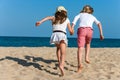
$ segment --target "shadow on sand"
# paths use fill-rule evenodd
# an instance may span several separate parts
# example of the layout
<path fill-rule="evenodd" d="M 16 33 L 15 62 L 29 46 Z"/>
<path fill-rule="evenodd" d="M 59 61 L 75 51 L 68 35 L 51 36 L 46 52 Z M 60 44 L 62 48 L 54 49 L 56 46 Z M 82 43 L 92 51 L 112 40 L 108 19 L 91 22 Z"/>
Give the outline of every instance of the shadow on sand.
<path fill-rule="evenodd" d="M 46 68 L 43 67 L 45 66 L 37 63 L 35 62 L 40 61 L 41 61 L 45 63 L 49 64 L 53 62 L 58 62 L 55 60 L 46 60 L 40 57 L 34 58 L 36 57 L 30 56 L 25 56 L 25 59 L 22 59 L 14 57 L 7 56 L 4 58 L 0 59 L 0 61 L 7 59 L 10 60 L 17 62 L 18 64 L 26 67 L 30 66 L 34 66 L 33 67 L 38 69 L 42 71 L 46 71 L 46 72 L 51 74 L 54 75 L 59 75 L 59 74 L 51 71 Z M 54 68 L 53 68 L 49 66 L 49 68 L 55 69 L 56 71 L 57 67 L 57 65 L 56 63 Z M 33 61 L 29 61 L 31 57 L 32 59 L 33 57 Z"/>

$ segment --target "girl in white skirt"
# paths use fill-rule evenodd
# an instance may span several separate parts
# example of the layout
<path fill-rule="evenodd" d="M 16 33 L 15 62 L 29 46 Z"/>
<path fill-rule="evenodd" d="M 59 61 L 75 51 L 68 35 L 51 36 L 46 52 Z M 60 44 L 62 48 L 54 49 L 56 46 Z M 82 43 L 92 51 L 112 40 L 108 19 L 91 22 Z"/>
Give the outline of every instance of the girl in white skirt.
<path fill-rule="evenodd" d="M 73 27 L 72 29 L 70 23 L 70 22 L 68 18 L 67 17 L 67 11 L 63 6 L 59 6 L 56 11 L 56 12 L 54 16 L 50 16 L 46 17 L 41 20 L 37 22 L 36 21 L 36 26 L 42 25 L 40 24 L 48 20 L 50 20 L 52 21 L 52 25 L 53 27 L 52 28 L 53 32 L 51 36 L 50 42 L 51 44 L 55 44 L 57 48 L 56 51 L 57 56 L 58 60 L 59 68 L 61 72 L 61 76 L 64 76 L 64 64 L 66 51 L 66 47 L 68 43 L 67 40 L 66 31 L 67 27 L 71 35 L 74 33 Z"/>

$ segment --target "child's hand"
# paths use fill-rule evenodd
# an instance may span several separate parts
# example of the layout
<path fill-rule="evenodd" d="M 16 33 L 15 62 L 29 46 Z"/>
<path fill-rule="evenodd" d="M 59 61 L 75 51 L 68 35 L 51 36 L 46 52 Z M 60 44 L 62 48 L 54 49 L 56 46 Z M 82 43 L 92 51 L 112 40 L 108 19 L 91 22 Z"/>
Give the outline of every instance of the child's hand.
<path fill-rule="evenodd" d="M 102 35 L 100 35 L 100 40 L 103 40 L 104 38 L 104 36 Z"/>
<path fill-rule="evenodd" d="M 70 35 L 73 35 L 75 33 L 70 33 Z"/>
<path fill-rule="evenodd" d="M 72 35 L 74 34 L 74 28 L 73 31 L 69 34 Z"/>
<path fill-rule="evenodd" d="M 38 22 L 35 22 L 37 23 L 34 25 L 38 26 L 42 23 Z"/>

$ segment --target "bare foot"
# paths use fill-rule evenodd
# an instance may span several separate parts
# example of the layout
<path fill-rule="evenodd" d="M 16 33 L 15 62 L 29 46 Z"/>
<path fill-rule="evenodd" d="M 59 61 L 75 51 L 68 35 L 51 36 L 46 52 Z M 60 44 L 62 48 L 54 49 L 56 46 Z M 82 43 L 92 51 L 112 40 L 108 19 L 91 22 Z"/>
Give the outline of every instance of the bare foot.
<path fill-rule="evenodd" d="M 78 73 L 80 73 L 82 71 L 83 67 L 84 66 L 79 66 L 77 72 Z"/>
<path fill-rule="evenodd" d="M 89 60 L 85 60 L 86 63 L 90 64 L 90 61 Z"/>
<path fill-rule="evenodd" d="M 64 76 L 64 71 L 63 66 L 59 66 L 59 68 L 61 72 L 61 77 Z"/>

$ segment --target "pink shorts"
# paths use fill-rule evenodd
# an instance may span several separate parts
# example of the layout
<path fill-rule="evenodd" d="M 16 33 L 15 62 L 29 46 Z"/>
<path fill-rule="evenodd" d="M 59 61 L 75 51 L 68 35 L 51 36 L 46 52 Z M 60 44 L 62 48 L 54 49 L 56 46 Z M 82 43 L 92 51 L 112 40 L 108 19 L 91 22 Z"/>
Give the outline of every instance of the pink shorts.
<path fill-rule="evenodd" d="M 78 37 L 77 41 L 78 43 L 78 47 L 84 47 L 86 43 L 87 44 L 90 43 L 92 38 L 93 30 L 92 28 L 88 27 L 81 27 L 79 29 L 78 27 L 77 35 Z"/>

